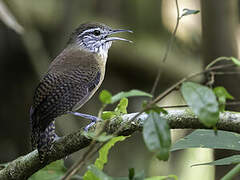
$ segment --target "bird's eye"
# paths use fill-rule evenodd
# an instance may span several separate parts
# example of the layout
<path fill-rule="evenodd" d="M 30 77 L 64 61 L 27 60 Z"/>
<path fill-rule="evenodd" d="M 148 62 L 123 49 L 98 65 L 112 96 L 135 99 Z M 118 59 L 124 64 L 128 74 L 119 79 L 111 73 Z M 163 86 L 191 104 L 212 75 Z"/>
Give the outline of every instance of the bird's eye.
<path fill-rule="evenodd" d="M 95 36 L 99 36 L 100 35 L 100 31 L 98 30 L 94 30 L 93 33 Z"/>

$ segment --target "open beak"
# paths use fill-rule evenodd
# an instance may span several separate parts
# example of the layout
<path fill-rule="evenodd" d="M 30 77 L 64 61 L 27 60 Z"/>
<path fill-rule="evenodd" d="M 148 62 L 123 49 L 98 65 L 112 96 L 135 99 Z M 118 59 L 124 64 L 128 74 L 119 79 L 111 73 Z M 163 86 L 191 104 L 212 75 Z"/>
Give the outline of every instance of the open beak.
<path fill-rule="evenodd" d="M 123 38 L 117 37 L 107 37 L 106 41 L 114 41 L 118 40 L 125 41 L 130 43 L 134 43 L 131 41 Z M 110 35 L 123 32 L 128 32 L 133 33 L 133 31 L 129 30 L 119 29 L 114 30 L 110 31 L 108 35 Z"/>

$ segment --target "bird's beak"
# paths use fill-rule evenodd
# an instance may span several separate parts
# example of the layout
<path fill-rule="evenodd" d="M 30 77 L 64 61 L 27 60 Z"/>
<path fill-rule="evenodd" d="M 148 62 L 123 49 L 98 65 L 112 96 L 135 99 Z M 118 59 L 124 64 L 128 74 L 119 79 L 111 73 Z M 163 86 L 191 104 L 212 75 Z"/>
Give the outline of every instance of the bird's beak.
<path fill-rule="evenodd" d="M 114 41 L 119 40 L 128 42 L 132 43 L 132 41 L 122 38 L 118 37 L 107 37 L 106 41 Z M 119 29 L 115 29 L 117 30 L 113 30 L 108 33 L 108 35 L 110 35 L 123 32 L 128 32 L 133 33 L 133 31 L 129 30 Z"/>

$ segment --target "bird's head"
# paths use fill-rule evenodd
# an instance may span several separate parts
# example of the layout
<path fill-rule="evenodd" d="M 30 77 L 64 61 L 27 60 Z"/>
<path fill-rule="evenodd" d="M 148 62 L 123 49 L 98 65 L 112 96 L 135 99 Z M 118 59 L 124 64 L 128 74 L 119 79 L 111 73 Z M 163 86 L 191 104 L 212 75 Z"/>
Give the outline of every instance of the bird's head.
<path fill-rule="evenodd" d="M 113 29 L 103 24 L 93 23 L 87 23 L 85 24 L 81 24 L 72 34 L 69 41 L 69 44 L 76 45 L 80 48 L 90 52 L 98 53 L 102 54 L 103 53 L 107 53 L 109 48 L 110 48 L 113 41 L 119 41 L 117 40 L 130 42 L 132 41 L 123 38 L 110 36 L 111 35 L 122 32 L 133 32 L 129 30 L 119 29 Z"/>

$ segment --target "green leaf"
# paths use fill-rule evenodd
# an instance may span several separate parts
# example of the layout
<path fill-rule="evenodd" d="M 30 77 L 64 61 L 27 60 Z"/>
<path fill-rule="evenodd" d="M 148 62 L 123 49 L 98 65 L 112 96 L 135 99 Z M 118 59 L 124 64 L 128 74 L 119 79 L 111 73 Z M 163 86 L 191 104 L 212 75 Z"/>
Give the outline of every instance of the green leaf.
<path fill-rule="evenodd" d="M 219 87 L 215 87 L 213 90 L 218 99 L 219 103 L 219 107 L 221 113 L 222 112 L 225 110 L 226 99 L 234 99 L 234 97 L 230 95 L 226 89 L 224 87 L 220 86 Z"/>
<path fill-rule="evenodd" d="M 182 13 L 181 17 L 189 15 L 197 14 L 201 11 L 199 10 L 193 10 L 185 8 L 184 10 L 183 8 L 183 15 Z"/>
<path fill-rule="evenodd" d="M 159 114 L 162 113 L 166 115 L 167 114 L 169 113 L 165 110 L 165 109 L 154 104 L 155 105 L 152 105 L 151 109 L 150 109 L 146 111 L 144 111 L 148 114 L 152 111 L 153 111 Z M 147 101 L 143 101 L 142 106 L 144 108 L 146 108 L 148 104 L 148 102 Z"/>
<path fill-rule="evenodd" d="M 219 119 L 219 108 L 217 100 L 215 95 L 211 89 L 205 86 L 203 86 L 199 84 L 191 82 L 186 82 L 182 84 L 181 88 L 181 92 L 186 102 L 191 108 L 196 115 L 197 115 L 199 119 L 204 125 L 208 127 L 212 127 L 215 126 Z"/>
<path fill-rule="evenodd" d="M 240 66 L 240 60 L 234 57 L 231 57 L 232 62 L 236 65 L 239 66 Z"/>
<path fill-rule="evenodd" d="M 240 155 L 234 155 L 232 156 L 220 159 L 210 162 L 207 163 L 195 164 L 191 166 L 209 165 L 227 165 L 236 164 L 240 163 Z"/>
<path fill-rule="evenodd" d="M 104 165 L 108 160 L 108 155 L 109 151 L 115 144 L 117 142 L 125 140 L 128 136 L 118 136 L 113 138 L 102 147 L 99 151 L 99 156 L 96 160 L 95 162 L 95 166 L 93 167 L 95 167 L 100 171 L 103 173 L 101 170 L 103 169 Z M 83 179 L 86 180 L 90 180 L 94 179 L 95 180 L 97 175 L 94 173 L 90 171 L 87 171 L 84 175 Z"/>
<path fill-rule="evenodd" d="M 113 135 L 107 135 L 106 132 L 101 133 L 103 134 L 97 135 L 96 132 L 89 132 L 83 131 L 82 134 L 83 135 L 89 139 L 91 139 L 101 142 L 105 142 L 111 139 L 112 137 L 113 139 Z"/>
<path fill-rule="evenodd" d="M 95 163 L 96 167 L 97 167 L 102 170 L 105 163 L 107 162 L 108 158 L 107 158 L 109 151 L 117 142 L 123 141 L 129 136 L 117 136 L 119 137 L 115 137 L 113 138 L 99 150 L 99 158 L 96 159 Z"/>
<path fill-rule="evenodd" d="M 91 179 L 88 180 L 129 180 L 129 178 L 125 177 L 119 177 L 115 178 L 111 177 L 106 174 L 101 170 L 96 167 L 97 166 L 92 165 L 88 166 L 88 169 L 95 177 Z M 145 174 L 144 176 L 144 171 L 140 171 L 142 172 L 137 173 L 133 178 L 132 180 L 144 180 Z"/>
<path fill-rule="evenodd" d="M 112 94 L 108 91 L 107 90 L 103 90 L 102 92 L 101 90 L 99 97 L 100 101 L 104 104 L 111 104 L 112 98 Z"/>
<path fill-rule="evenodd" d="M 172 146 L 171 151 L 173 151 L 190 148 L 203 148 L 222 149 L 226 149 L 240 151 L 240 134 L 224 131 L 218 130 L 218 132 L 216 136 L 213 130 L 197 130 L 192 133 L 179 140 Z"/>
<path fill-rule="evenodd" d="M 32 175 L 29 179 L 30 180 L 48 180 L 59 179 L 64 176 L 64 175 L 66 171 L 66 167 L 65 169 L 63 160 L 59 160 L 54 162 L 53 162 L 39 171 Z"/>
<path fill-rule="evenodd" d="M 128 99 L 126 98 L 122 98 L 117 106 L 114 111 L 115 111 L 116 115 L 125 114 L 127 113 Z"/>
<path fill-rule="evenodd" d="M 161 114 L 167 115 L 168 113 L 164 108 L 160 107 L 159 107 L 156 105 L 155 105 L 150 109 L 153 111 L 159 113 L 157 114 L 163 113 Z"/>
<path fill-rule="evenodd" d="M 143 135 L 144 141 L 149 150 L 153 152 L 157 152 L 157 158 L 161 160 L 168 160 L 169 156 L 169 151 L 171 144 L 171 138 L 170 133 L 169 126 L 166 119 L 163 117 L 159 116 L 159 114 L 155 112 L 152 111 L 149 115 L 149 116 L 144 123 L 143 130 Z"/>
<path fill-rule="evenodd" d="M 178 179 L 177 176 L 173 175 L 163 176 L 155 176 L 147 178 L 145 178 L 145 174 L 144 171 L 141 171 L 135 174 L 134 170 L 133 168 L 129 169 L 129 177 L 111 177 L 103 172 L 103 171 L 98 168 L 94 165 L 89 165 L 88 168 L 89 172 L 90 172 L 95 176 L 90 179 L 87 180 L 168 180 L 172 179 L 176 180 Z"/>
<path fill-rule="evenodd" d="M 106 111 L 102 112 L 101 118 L 104 120 L 109 119 L 111 119 L 115 117 L 116 115 L 116 113 L 112 111 Z"/>
<path fill-rule="evenodd" d="M 145 175 L 144 171 L 139 171 L 141 172 L 136 173 L 133 179 L 134 180 L 144 180 L 145 179 Z"/>
<path fill-rule="evenodd" d="M 135 96 L 141 96 L 152 97 L 152 95 L 148 93 L 138 90 L 130 90 L 132 91 L 125 92 L 121 92 L 117 94 L 112 97 L 112 104 L 122 99 L 123 98 Z"/>
<path fill-rule="evenodd" d="M 127 92 L 122 92 L 115 94 L 117 95 L 112 96 L 112 95 L 109 91 L 105 90 L 104 90 L 100 92 L 99 98 L 102 103 L 107 105 L 108 104 L 112 104 L 117 102 L 118 101 L 119 101 L 124 98 L 135 96 L 141 96 L 152 97 L 152 95 L 148 93 L 138 90 L 131 90 Z"/>
<path fill-rule="evenodd" d="M 98 137 L 96 140 L 100 142 L 104 142 L 108 141 L 114 137 L 113 135 L 107 135 L 106 132 L 104 132 L 99 136 Z"/>
<path fill-rule="evenodd" d="M 100 169 L 93 165 L 89 165 L 88 168 L 89 171 L 87 172 L 91 172 L 94 176 L 90 178 L 91 177 L 87 177 L 87 180 L 113 180 L 113 178 L 107 175 L 102 171 Z M 83 179 L 86 180 L 85 174 Z"/>
<path fill-rule="evenodd" d="M 146 180 L 170 180 L 171 179 L 178 180 L 178 177 L 175 175 L 170 175 L 166 176 L 155 176 L 147 178 L 144 179 Z"/>

